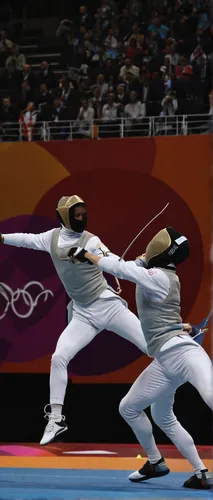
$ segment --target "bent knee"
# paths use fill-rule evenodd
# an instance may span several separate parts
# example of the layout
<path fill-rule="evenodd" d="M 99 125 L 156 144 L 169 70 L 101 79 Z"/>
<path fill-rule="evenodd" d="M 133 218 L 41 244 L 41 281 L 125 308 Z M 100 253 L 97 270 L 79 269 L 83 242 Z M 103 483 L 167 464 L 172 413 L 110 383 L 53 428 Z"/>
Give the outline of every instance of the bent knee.
<path fill-rule="evenodd" d="M 119 407 L 119 412 L 123 419 L 127 421 L 128 421 L 137 417 L 141 413 L 141 409 L 140 411 L 135 408 L 135 406 L 128 397 L 129 396 L 125 396 L 121 401 Z"/>
<path fill-rule="evenodd" d="M 69 358 L 68 360 L 67 357 L 64 352 L 56 351 L 55 352 L 52 356 L 51 360 L 51 364 L 55 366 L 62 366 L 66 365 L 67 366 L 69 362 Z"/>
<path fill-rule="evenodd" d="M 122 417 L 125 418 L 125 417 L 127 410 L 126 398 L 124 397 L 121 401 L 119 405 L 119 412 Z"/>

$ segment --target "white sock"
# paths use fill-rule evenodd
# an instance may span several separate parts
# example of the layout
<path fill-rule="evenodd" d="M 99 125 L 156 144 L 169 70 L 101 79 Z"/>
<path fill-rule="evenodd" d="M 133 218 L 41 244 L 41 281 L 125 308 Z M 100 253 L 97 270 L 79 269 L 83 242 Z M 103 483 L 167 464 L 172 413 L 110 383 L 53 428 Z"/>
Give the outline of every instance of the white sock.
<path fill-rule="evenodd" d="M 152 454 L 149 453 L 149 457 L 153 457 L 152 456 L 156 459 L 149 458 L 149 462 L 154 465 L 162 459 L 162 457 L 160 453 L 159 454 L 159 450 L 157 454 L 156 455 L 156 449 L 155 452 L 154 456 L 152 452 Z M 154 447 L 153 450 L 154 452 Z M 158 459 L 157 457 L 158 454 Z"/>
<path fill-rule="evenodd" d="M 197 477 L 201 479 L 202 477 L 201 470 L 204 471 L 202 470 L 206 470 L 206 469 L 205 465 L 201 462 L 202 466 L 198 469 L 197 467 L 194 471 Z"/>
<path fill-rule="evenodd" d="M 61 420 L 62 410 L 62 405 L 58 404 L 51 404 L 51 412 L 52 416 L 54 419 L 55 420 L 57 419 L 59 421 Z"/>

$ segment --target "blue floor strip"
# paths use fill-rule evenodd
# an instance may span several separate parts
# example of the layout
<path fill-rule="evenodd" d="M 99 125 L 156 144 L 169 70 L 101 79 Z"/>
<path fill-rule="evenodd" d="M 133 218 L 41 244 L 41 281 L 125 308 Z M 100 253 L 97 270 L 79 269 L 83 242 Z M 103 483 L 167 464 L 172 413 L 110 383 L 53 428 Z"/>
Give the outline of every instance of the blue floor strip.
<path fill-rule="evenodd" d="M 0 500 L 87 500 L 91 499 L 102 500 L 106 500 L 110 499 L 117 500 L 129 499 L 136 500 L 142 500 L 159 499 L 163 500 L 188 499 L 194 500 L 201 499 L 209 499 L 213 500 L 213 492 L 205 491 L 187 490 L 182 487 L 183 482 L 191 475 L 188 473 L 172 473 L 162 478 L 154 479 L 138 484 L 134 484 L 128 481 L 128 475 L 131 471 L 90 470 L 40 469 L 3 468 L 0 471 Z"/>

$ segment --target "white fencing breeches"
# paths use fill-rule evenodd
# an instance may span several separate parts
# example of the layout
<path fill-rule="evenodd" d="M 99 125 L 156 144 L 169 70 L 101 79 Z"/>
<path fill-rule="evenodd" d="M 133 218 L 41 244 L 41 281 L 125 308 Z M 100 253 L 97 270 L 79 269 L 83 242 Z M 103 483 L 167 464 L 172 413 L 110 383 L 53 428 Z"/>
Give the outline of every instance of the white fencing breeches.
<path fill-rule="evenodd" d="M 72 319 L 59 338 L 55 352 L 52 357 L 51 363 L 50 384 L 50 404 L 63 404 L 64 400 L 67 383 L 67 366 L 77 353 L 92 341 L 99 332 L 105 329 L 116 333 L 122 337 L 136 345 L 142 352 L 146 352 L 146 344 L 139 319 L 125 306 L 122 300 L 115 295 L 114 297 L 104 298 L 100 298 L 88 306 L 81 309 L 77 309 L 73 308 L 73 315 Z"/>
<path fill-rule="evenodd" d="M 204 466 L 199 457 L 192 438 L 176 419 L 173 410 L 174 397 L 176 389 L 185 382 L 189 382 L 196 388 L 207 405 L 212 408 L 213 403 L 212 380 L 212 365 L 210 359 L 202 347 L 193 344 L 189 345 L 176 346 L 157 355 L 157 358 L 144 371 L 135 382 L 128 393 L 123 399 L 120 404 L 119 410 L 121 415 L 131 427 L 137 438 L 140 443 L 146 451 L 148 456 L 156 447 L 153 436 L 151 423 L 143 410 L 151 405 L 151 413 L 154 421 L 176 446 L 185 458 L 187 458 L 196 471 Z"/>

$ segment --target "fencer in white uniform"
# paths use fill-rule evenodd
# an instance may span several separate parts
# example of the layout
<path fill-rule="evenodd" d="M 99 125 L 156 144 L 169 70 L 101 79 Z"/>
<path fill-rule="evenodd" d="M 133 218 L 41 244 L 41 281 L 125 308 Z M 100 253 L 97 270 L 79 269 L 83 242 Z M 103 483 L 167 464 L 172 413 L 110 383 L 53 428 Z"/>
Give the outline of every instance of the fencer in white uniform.
<path fill-rule="evenodd" d="M 151 413 L 154 421 L 166 434 L 193 467 L 194 475 L 183 484 L 186 488 L 209 489 L 212 485 L 212 480 L 199 456 L 191 436 L 179 423 L 173 411 L 174 396 L 177 388 L 186 382 L 190 382 L 198 391 L 202 398 L 209 407 L 213 409 L 212 365 L 211 361 L 204 349 L 183 330 L 180 312 L 180 283 L 176 271 L 176 265 L 184 261 L 189 255 L 189 244 L 187 239 L 171 227 L 159 231 L 147 246 L 145 254 L 136 261 L 120 261 L 113 257 L 98 257 L 90 254 L 81 248 L 75 249 L 74 256 L 80 260 L 86 259 L 95 264 L 103 271 L 136 284 L 136 300 L 138 313 L 147 344 L 148 355 L 155 359 L 138 378 L 120 404 L 119 412 L 131 427 L 138 440 L 147 453 L 148 460 L 142 468 L 129 476 L 130 480 L 136 482 L 155 477 L 162 476 L 170 472 L 156 445 L 153 435 L 151 423 L 143 410 L 151 405 Z"/>
<path fill-rule="evenodd" d="M 50 382 L 50 400 L 51 412 L 47 412 L 45 406 L 45 416 L 48 420 L 40 445 L 45 445 L 54 440 L 57 435 L 68 429 L 62 410 L 67 384 L 67 368 L 68 364 L 80 350 L 90 343 L 98 333 L 104 330 L 112 331 L 134 344 L 143 352 L 147 352 L 146 344 L 139 319 L 129 310 L 126 302 L 109 286 L 102 273 L 97 267 L 71 260 L 69 254 L 72 247 L 83 246 L 90 252 L 99 255 L 110 254 L 108 248 L 102 243 L 98 237 L 86 231 L 87 216 L 85 203 L 79 196 L 62 197 L 58 204 L 56 211 L 62 225 L 58 228 L 39 234 L 32 234 L 18 233 L 1 235 L 0 243 L 48 252 L 59 276 L 71 301 L 68 307 L 69 323 L 60 336 L 51 361 Z"/>

